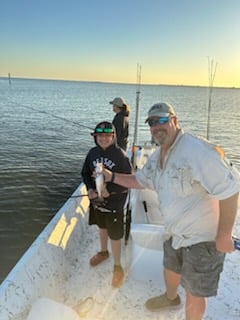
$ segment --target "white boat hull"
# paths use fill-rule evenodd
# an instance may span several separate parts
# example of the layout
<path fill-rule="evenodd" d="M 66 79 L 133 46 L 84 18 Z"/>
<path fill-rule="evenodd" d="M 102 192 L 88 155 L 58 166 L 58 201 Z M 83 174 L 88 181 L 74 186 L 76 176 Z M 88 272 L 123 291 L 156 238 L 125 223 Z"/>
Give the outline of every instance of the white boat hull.
<path fill-rule="evenodd" d="M 89 204 L 88 196 L 78 197 L 75 196 L 87 194 L 85 187 L 82 183 L 72 196 L 58 212 L 16 265 L 1 285 L 0 288 L 0 320 L 20 319 L 25 319 L 34 301 L 39 297 L 50 297 L 57 301 L 61 301 L 65 295 L 65 289 L 68 278 L 69 259 L 76 254 L 73 249 L 79 248 L 81 251 L 81 242 L 83 242 L 86 231 L 88 206 Z"/>

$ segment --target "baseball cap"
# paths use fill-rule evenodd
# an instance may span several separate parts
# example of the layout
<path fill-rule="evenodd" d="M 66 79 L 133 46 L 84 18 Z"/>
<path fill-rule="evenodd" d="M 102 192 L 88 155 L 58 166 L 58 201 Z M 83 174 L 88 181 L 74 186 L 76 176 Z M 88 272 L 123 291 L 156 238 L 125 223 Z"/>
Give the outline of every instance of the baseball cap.
<path fill-rule="evenodd" d="M 126 103 L 123 98 L 119 97 L 114 98 L 112 101 L 109 102 L 109 103 L 116 106 L 121 108 L 122 107 L 126 106 Z"/>
<path fill-rule="evenodd" d="M 109 122 L 105 121 L 98 123 L 95 128 L 94 130 L 95 131 L 91 133 L 92 136 L 96 136 L 97 134 L 106 133 L 111 133 L 115 134 L 115 128 L 113 124 Z"/>
<path fill-rule="evenodd" d="M 176 114 L 173 107 L 168 103 L 166 102 L 160 102 L 155 104 L 150 108 L 148 112 L 148 116 L 146 120 L 144 121 L 146 122 L 152 117 L 160 117 L 173 115 L 174 117 Z"/>

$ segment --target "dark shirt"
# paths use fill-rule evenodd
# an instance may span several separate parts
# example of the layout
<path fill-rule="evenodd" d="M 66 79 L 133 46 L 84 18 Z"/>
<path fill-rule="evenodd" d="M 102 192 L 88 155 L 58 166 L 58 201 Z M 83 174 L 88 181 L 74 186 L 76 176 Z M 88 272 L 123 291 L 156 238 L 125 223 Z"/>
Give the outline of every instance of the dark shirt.
<path fill-rule="evenodd" d="M 98 146 L 94 147 L 89 151 L 87 155 L 81 172 L 83 181 L 88 189 L 96 189 L 95 180 L 92 175 L 95 168 L 97 162 L 102 162 L 105 167 L 106 168 L 113 172 L 126 173 L 131 173 L 132 169 L 130 162 L 127 156 L 123 150 L 114 144 L 105 150 L 104 150 Z M 110 182 L 107 182 L 106 186 L 110 196 L 104 199 L 106 201 L 100 206 L 112 211 L 121 212 L 124 206 L 127 197 L 127 193 L 128 189 L 126 188 Z"/>
<path fill-rule="evenodd" d="M 124 150 L 128 149 L 127 148 L 128 139 L 129 131 L 129 112 L 125 111 L 120 111 L 122 112 L 117 113 L 114 118 L 112 122 L 116 129 L 117 140 L 117 144 Z"/>

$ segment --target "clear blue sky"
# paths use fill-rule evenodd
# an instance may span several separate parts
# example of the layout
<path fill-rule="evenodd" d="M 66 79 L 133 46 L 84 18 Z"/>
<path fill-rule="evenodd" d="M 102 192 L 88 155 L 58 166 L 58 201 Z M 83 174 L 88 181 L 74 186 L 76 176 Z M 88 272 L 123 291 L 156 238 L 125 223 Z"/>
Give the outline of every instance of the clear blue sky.
<path fill-rule="evenodd" d="M 235 86 L 240 88 L 240 0 L 0 0 L 0 76 L 5 76 L 9 73 L 16 77 L 119 82 L 136 83 L 137 63 L 142 65 L 142 83 L 199 85 L 208 85 L 208 58 L 217 64 L 216 74 L 213 85 L 230 87 Z"/>

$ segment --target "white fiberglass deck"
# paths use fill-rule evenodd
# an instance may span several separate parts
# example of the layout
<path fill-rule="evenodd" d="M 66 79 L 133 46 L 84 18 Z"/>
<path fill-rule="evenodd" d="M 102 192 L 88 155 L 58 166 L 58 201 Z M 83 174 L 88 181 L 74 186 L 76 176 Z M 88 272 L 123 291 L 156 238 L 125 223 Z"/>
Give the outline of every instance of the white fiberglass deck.
<path fill-rule="evenodd" d="M 179 293 L 183 303 L 178 309 L 153 313 L 145 309 L 144 303 L 149 298 L 165 292 L 162 274 L 162 252 L 139 247 L 130 238 L 127 246 L 122 245 L 122 264 L 125 270 L 126 278 L 122 287 L 118 289 L 112 288 L 111 283 L 113 265 L 112 256 L 97 267 L 89 267 L 89 260 L 99 249 L 98 231 L 96 227 L 87 225 L 87 215 L 82 214 L 86 205 L 84 198 L 70 199 L 24 256 L 7 278 L 0 288 L 0 320 L 26 320 L 32 305 L 40 298 L 47 298 L 71 308 L 88 298 L 85 304 L 79 307 L 79 319 L 94 320 L 151 320 L 184 320 L 184 290 L 180 288 Z M 240 251 L 236 251 L 226 256 L 225 268 L 222 274 L 218 296 L 214 298 L 210 298 L 204 320 L 234 320 L 240 319 L 240 301 L 239 297 L 240 275 Z M 240 236 L 240 218 L 239 215 L 235 228 L 235 234 Z M 51 317 L 47 319 L 55 320 L 56 318 Z"/>
<path fill-rule="evenodd" d="M 66 276 L 68 277 L 64 300 L 65 305 L 73 306 L 86 297 L 91 297 L 93 302 L 89 311 L 86 315 L 84 319 L 124 320 L 131 319 L 171 320 L 172 319 L 184 320 L 184 293 L 182 289 L 179 291 L 183 304 L 178 310 L 153 313 L 146 310 L 144 306 L 146 299 L 164 292 L 164 287 L 162 273 L 162 252 L 153 250 L 144 249 L 134 245 L 130 240 L 127 246 L 123 245 L 122 261 L 126 274 L 126 281 L 120 289 L 115 289 L 111 287 L 112 266 L 112 257 L 97 267 L 89 267 L 89 259 L 98 249 L 98 237 L 95 227 L 90 227 L 85 242 L 80 245 L 78 250 L 72 256 Z M 213 320 L 232 320 L 240 318 L 240 301 L 239 297 L 240 275 L 240 252 L 236 251 L 230 255 L 227 255 L 224 272 L 222 273 L 220 289 L 217 297 L 209 299 L 208 308 L 204 319 Z"/>

